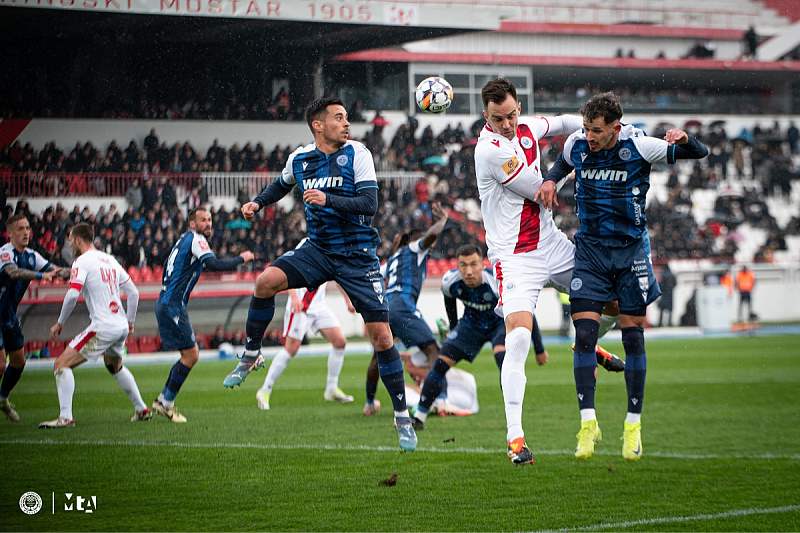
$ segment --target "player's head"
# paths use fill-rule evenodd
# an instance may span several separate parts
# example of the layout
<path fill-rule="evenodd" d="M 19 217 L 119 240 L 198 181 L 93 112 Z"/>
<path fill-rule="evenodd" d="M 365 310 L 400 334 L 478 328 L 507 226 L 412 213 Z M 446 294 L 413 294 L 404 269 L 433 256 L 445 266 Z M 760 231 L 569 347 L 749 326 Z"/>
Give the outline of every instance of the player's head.
<path fill-rule="evenodd" d="M 93 246 L 94 238 L 94 231 L 91 225 L 83 222 L 77 224 L 71 228 L 69 236 L 71 251 L 76 258 Z"/>
<path fill-rule="evenodd" d="M 484 109 L 483 115 L 493 132 L 511 140 L 515 137 L 520 111 L 520 105 L 517 98 L 516 88 L 507 78 L 495 78 L 484 85 L 481 94 Z"/>
<path fill-rule="evenodd" d="M 613 93 L 607 92 L 596 95 L 589 99 L 580 111 L 583 117 L 584 131 L 591 151 L 596 152 L 613 148 L 617 141 L 617 136 L 621 128 L 620 121 L 623 111 L 619 98 Z"/>
<path fill-rule="evenodd" d="M 341 99 L 337 97 L 324 97 L 313 102 L 306 108 L 306 119 L 309 127 L 314 135 L 318 148 L 322 144 L 337 150 L 348 140 L 350 123 L 347 119 L 347 112 Z"/>
<path fill-rule="evenodd" d="M 396 235 L 393 241 L 394 248 L 394 252 L 406 246 L 411 242 L 419 238 L 423 235 L 423 231 L 419 229 L 411 229 L 413 230 Z"/>
<path fill-rule="evenodd" d="M 477 246 L 473 244 L 468 244 L 460 246 L 456 253 L 457 263 L 457 267 L 465 283 L 471 288 L 475 288 L 481 285 L 482 281 L 483 263 L 483 254 L 481 249 Z"/>
<path fill-rule="evenodd" d="M 188 220 L 189 228 L 201 234 L 207 238 L 210 238 L 213 232 L 212 219 L 209 211 L 204 208 L 196 208 L 189 211 Z"/>
<path fill-rule="evenodd" d="M 28 245 L 30 240 L 31 230 L 30 224 L 27 218 L 23 214 L 18 214 L 10 217 L 6 222 L 6 226 L 9 238 L 14 247 L 20 251 Z"/>

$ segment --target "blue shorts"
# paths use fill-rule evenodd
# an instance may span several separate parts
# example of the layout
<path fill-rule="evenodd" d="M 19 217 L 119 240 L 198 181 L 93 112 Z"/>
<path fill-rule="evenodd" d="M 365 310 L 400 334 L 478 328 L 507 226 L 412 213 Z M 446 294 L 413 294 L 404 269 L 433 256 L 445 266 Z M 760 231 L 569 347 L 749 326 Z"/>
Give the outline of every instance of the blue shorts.
<path fill-rule="evenodd" d="M 660 296 L 661 292 L 651 263 L 649 238 L 646 233 L 637 239 L 608 237 L 596 237 L 579 233 L 575 237 L 575 264 L 570 289 L 570 299 L 579 298 L 604 302 L 618 300 L 621 313 L 637 315 Z"/>
<path fill-rule="evenodd" d="M 435 342 L 432 331 L 421 315 L 420 311 L 415 307 L 411 307 L 400 297 L 396 297 L 389 303 L 389 325 L 394 336 L 400 339 L 407 348 L 413 346 L 427 345 Z"/>
<path fill-rule="evenodd" d="M 388 302 L 386 297 L 384 281 L 380 273 L 380 264 L 374 249 L 358 250 L 347 252 L 335 253 L 318 247 L 309 240 L 300 247 L 285 253 L 271 264 L 285 272 L 289 283 L 288 288 L 315 288 L 327 281 L 334 280 L 339 284 L 351 300 L 356 310 L 364 316 L 365 321 L 380 321 L 385 322 L 388 311 Z M 382 320 L 375 320 L 375 317 L 382 317 Z"/>
<path fill-rule="evenodd" d="M 187 311 L 185 307 L 173 307 L 157 302 L 155 308 L 155 312 L 162 344 L 162 349 L 167 350 L 179 350 L 188 349 L 194 347 L 196 343 L 196 338 Z"/>
<path fill-rule="evenodd" d="M 476 328 L 462 319 L 450 333 L 444 343 L 441 353 L 457 362 L 464 359 L 473 362 L 475 358 L 486 342 L 491 342 L 493 347 L 505 344 L 505 325 L 501 320 L 495 327 L 487 329 Z"/>
<path fill-rule="evenodd" d="M 18 318 L 15 313 L 12 317 L 8 317 L 0 326 L 0 350 L 5 349 L 7 353 L 21 349 L 24 345 L 24 335 Z"/>

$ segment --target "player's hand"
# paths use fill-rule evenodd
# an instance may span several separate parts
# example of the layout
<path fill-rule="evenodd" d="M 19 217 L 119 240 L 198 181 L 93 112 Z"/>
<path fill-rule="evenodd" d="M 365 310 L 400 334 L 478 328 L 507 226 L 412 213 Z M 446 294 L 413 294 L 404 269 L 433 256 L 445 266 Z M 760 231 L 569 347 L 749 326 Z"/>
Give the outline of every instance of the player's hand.
<path fill-rule="evenodd" d="M 356 314 L 356 310 L 352 302 L 348 301 L 347 303 L 347 307 L 348 311 L 352 314 Z"/>
<path fill-rule="evenodd" d="M 302 313 L 303 311 L 303 305 L 301 300 L 299 299 L 292 299 L 291 305 L 291 309 L 292 313 Z"/>
<path fill-rule="evenodd" d="M 549 359 L 549 355 L 547 351 L 545 350 L 544 352 L 536 354 L 536 360 L 538 365 L 541 366 L 545 365 L 547 363 Z"/>
<path fill-rule="evenodd" d="M 438 221 L 444 219 L 448 217 L 447 211 L 443 208 L 439 202 L 432 202 L 431 205 L 431 209 L 434 220 Z"/>
<path fill-rule="evenodd" d="M 241 207 L 241 211 L 244 217 L 248 221 L 252 221 L 256 213 L 260 210 L 260 206 L 255 202 L 248 202 Z"/>
<path fill-rule="evenodd" d="M 249 262 L 254 260 L 254 254 L 250 251 L 245 251 L 238 255 L 243 258 L 245 263 Z"/>
<path fill-rule="evenodd" d="M 553 205 L 558 206 L 557 196 L 556 183 L 551 180 L 548 180 L 543 182 L 534 197 L 534 201 L 540 201 L 543 207 L 544 207 L 548 210 L 552 210 Z"/>
<path fill-rule="evenodd" d="M 129 323 L 129 335 L 132 335 L 134 332 L 134 323 L 130 322 Z"/>
<path fill-rule="evenodd" d="M 326 205 L 327 195 L 326 193 L 320 190 L 316 189 L 309 189 L 304 192 L 303 197 L 303 201 L 309 205 L 315 205 L 324 206 Z"/>
<path fill-rule="evenodd" d="M 42 280 L 47 281 L 52 281 L 58 272 L 58 270 L 50 270 L 48 271 L 43 273 L 42 276 Z"/>
<path fill-rule="evenodd" d="M 52 340 L 57 340 L 57 337 L 61 332 L 63 328 L 63 325 L 56 323 L 50 329 L 50 335 Z"/>
<path fill-rule="evenodd" d="M 670 145 L 679 144 L 686 144 L 688 141 L 688 135 L 685 131 L 675 128 L 667 131 L 664 138 Z"/>

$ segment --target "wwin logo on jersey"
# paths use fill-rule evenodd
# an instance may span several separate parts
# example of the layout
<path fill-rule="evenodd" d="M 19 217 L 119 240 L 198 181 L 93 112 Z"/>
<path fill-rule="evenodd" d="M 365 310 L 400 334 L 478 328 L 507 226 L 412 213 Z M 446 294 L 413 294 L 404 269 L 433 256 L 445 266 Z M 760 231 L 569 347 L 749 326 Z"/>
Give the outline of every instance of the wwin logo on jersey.
<path fill-rule="evenodd" d="M 602 170 L 596 169 L 585 169 L 581 171 L 581 178 L 589 180 L 627 181 L 628 172 L 624 171 L 609 169 Z"/>
<path fill-rule="evenodd" d="M 343 183 L 343 176 L 326 176 L 328 177 L 303 179 L 303 186 L 305 190 L 312 189 L 319 189 L 335 187 L 341 187 Z"/>

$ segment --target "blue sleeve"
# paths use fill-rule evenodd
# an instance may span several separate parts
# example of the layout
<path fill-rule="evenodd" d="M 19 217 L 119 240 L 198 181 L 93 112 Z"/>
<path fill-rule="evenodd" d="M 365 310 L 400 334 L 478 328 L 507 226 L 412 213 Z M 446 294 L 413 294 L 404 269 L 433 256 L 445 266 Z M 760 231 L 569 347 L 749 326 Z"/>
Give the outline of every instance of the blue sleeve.
<path fill-rule="evenodd" d="M 673 164 L 680 159 L 700 159 L 708 155 L 709 152 L 707 147 L 693 136 L 687 134 L 688 138 L 688 143 L 681 145 L 672 145 L 668 151 L 668 157 L 667 161 L 669 164 Z"/>
<path fill-rule="evenodd" d="M 573 168 L 564 158 L 562 152 L 559 156 L 550 169 L 544 179 L 544 181 L 553 181 L 557 183 L 563 178 L 570 174 L 573 170 Z"/>
<path fill-rule="evenodd" d="M 444 296 L 445 307 L 451 331 L 455 328 L 458 322 L 457 307 L 456 302 L 456 298 Z"/>
<path fill-rule="evenodd" d="M 286 185 L 280 178 L 273 182 L 262 191 L 253 201 L 259 205 L 262 208 L 275 203 L 284 197 L 291 191 L 293 186 Z"/>
<path fill-rule="evenodd" d="M 326 192 L 326 202 L 325 206 L 341 211 L 353 214 L 373 216 L 377 212 L 378 202 L 377 187 L 365 187 L 357 190 L 357 196 L 350 198 L 334 195 Z"/>
<path fill-rule="evenodd" d="M 210 271 L 227 271 L 232 270 L 245 261 L 241 256 L 238 256 L 227 259 L 219 259 L 212 255 L 209 256 L 209 257 L 203 260 L 204 269 Z"/>

